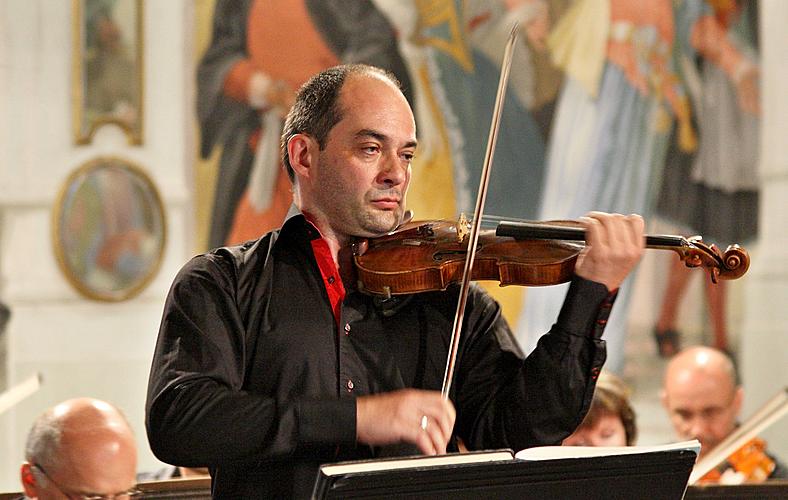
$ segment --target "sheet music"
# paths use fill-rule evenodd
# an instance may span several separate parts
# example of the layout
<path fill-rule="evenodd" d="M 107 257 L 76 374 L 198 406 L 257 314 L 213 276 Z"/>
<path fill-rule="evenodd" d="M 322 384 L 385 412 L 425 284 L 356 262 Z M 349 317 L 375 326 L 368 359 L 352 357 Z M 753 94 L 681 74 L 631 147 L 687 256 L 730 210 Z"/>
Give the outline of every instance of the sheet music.
<path fill-rule="evenodd" d="M 690 440 L 670 444 L 650 446 L 626 446 L 604 447 L 578 446 L 542 446 L 522 450 L 515 455 L 516 459 L 533 461 L 569 458 L 599 457 L 603 456 L 622 455 L 679 450 L 689 450 L 698 455 L 701 447 L 699 440 Z"/>

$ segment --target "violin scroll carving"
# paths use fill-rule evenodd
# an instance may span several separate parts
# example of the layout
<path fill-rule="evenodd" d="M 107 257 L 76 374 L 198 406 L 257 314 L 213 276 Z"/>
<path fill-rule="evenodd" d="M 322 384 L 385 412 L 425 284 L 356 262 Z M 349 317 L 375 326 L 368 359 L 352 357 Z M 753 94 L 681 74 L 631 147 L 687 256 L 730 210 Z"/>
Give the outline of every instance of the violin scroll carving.
<path fill-rule="evenodd" d="M 750 259 L 748 252 L 737 244 L 729 245 L 723 253 L 715 244 L 706 245 L 700 236 L 694 236 L 686 240 L 687 245 L 673 248 L 688 268 L 702 267 L 707 269 L 713 283 L 717 283 L 719 279 L 731 280 L 741 278 L 749 269 Z"/>

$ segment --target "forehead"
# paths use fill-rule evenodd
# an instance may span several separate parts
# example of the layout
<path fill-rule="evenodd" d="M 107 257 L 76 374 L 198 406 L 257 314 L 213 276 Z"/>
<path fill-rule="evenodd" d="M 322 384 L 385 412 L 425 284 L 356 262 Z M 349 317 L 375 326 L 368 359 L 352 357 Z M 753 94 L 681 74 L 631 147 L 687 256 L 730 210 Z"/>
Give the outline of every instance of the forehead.
<path fill-rule="evenodd" d="M 729 380 L 723 377 L 713 377 L 708 374 L 686 372 L 680 374 L 666 385 L 666 393 L 670 407 L 699 408 L 718 406 L 726 406 L 730 403 L 733 396 L 734 388 Z"/>
<path fill-rule="evenodd" d="M 97 426 L 93 430 L 74 433 L 68 437 L 69 441 L 64 441 L 63 460 L 67 466 L 68 486 L 76 488 L 84 492 L 111 493 L 125 490 L 134 485 L 136 469 L 136 444 L 131 434 L 115 432 L 112 425 Z"/>
<path fill-rule="evenodd" d="M 339 101 L 342 117 L 337 126 L 358 130 L 362 129 L 379 130 L 388 136 L 406 141 L 415 141 L 415 121 L 409 105 L 401 91 L 390 81 L 382 75 L 362 73 L 349 75 L 340 92 Z"/>
<path fill-rule="evenodd" d="M 621 423 L 621 418 L 617 413 L 601 407 L 599 410 L 595 411 L 593 415 L 589 414 L 586 418 L 588 419 L 582 423 L 588 428 L 598 429 L 600 427 L 608 425 L 612 423 Z"/>

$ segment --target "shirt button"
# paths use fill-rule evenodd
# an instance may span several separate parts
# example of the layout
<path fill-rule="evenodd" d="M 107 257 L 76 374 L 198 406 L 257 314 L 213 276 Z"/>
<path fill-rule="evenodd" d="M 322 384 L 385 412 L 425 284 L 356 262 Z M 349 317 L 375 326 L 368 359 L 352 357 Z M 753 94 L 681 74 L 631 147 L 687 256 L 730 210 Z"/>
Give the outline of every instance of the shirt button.
<path fill-rule="evenodd" d="M 334 284 L 335 282 L 335 277 L 333 276 L 329 276 L 328 279 L 328 283 L 330 284 Z"/>
<path fill-rule="evenodd" d="M 354 388 L 354 384 L 352 380 L 348 379 L 346 385 L 348 392 L 352 392 Z"/>
<path fill-rule="evenodd" d="M 344 327 L 345 334 L 348 335 L 349 335 L 350 331 L 351 331 L 351 327 L 349 323 L 346 323 Z"/>

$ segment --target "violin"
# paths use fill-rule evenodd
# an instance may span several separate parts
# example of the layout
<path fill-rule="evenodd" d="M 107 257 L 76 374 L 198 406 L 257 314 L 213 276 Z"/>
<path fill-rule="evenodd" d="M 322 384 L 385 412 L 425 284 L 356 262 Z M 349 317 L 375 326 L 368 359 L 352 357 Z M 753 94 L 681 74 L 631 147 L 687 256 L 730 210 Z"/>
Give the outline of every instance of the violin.
<path fill-rule="evenodd" d="M 724 439 L 696 464 L 687 483 L 691 485 L 697 482 L 731 484 L 737 482 L 760 482 L 769 477 L 777 464 L 765 453 L 766 442 L 755 436 L 788 413 L 788 387 L 784 387 L 749 418 Z M 725 470 L 731 468 L 731 473 Z"/>
<path fill-rule="evenodd" d="M 365 240 L 358 245 L 354 260 L 358 276 L 358 288 L 365 293 L 390 297 L 394 295 L 444 290 L 451 284 L 460 282 L 468 251 L 470 224 L 462 215 L 457 222 L 439 220 L 433 221 L 408 222 L 396 230 L 381 237 Z M 483 230 L 479 233 L 471 279 L 497 281 L 500 285 L 541 286 L 560 284 L 572 280 L 576 258 L 582 250 L 585 233 L 580 224 L 574 221 L 551 221 L 547 222 L 500 222 L 495 230 Z M 705 245 L 699 235 L 691 238 L 668 235 L 646 236 L 646 247 L 651 248 L 673 250 L 688 267 L 702 267 L 707 269 L 713 282 L 719 279 L 736 279 L 743 275 L 749 267 L 749 254 L 738 245 L 731 245 L 723 253 L 714 245 Z"/>
<path fill-rule="evenodd" d="M 759 483 L 765 481 L 775 469 L 776 465 L 773 459 L 765 453 L 766 445 L 765 441 L 759 438 L 753 438 L 731 454 L 721 466 L 711 470 L 697 481 L 701 484 L 726 484 Z"/>

